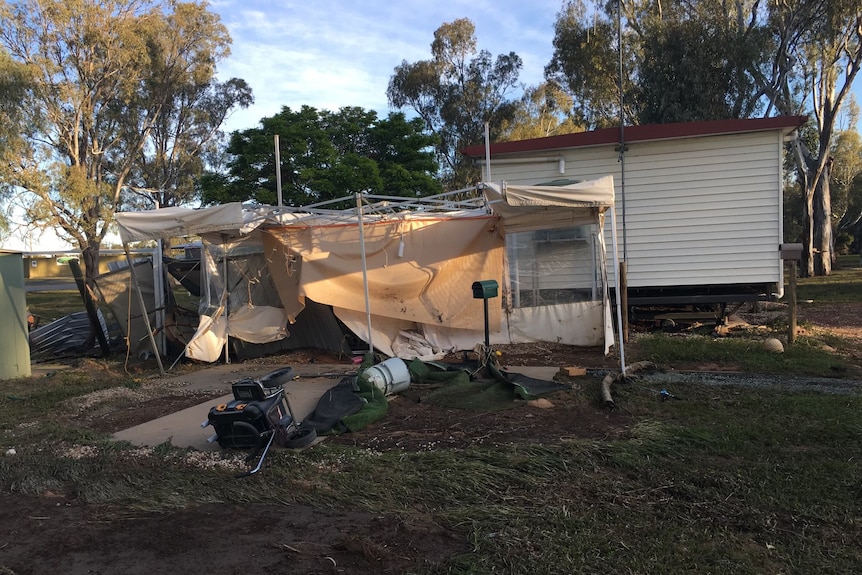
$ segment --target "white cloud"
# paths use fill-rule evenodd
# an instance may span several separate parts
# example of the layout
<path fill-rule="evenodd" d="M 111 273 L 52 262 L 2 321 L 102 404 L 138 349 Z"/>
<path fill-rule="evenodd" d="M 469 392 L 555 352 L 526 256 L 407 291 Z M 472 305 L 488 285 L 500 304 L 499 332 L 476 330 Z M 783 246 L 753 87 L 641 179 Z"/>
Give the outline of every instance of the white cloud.
<path fill-rule="evenodd" d="M 528 84 L 539 84 L 552 50 L 553 22 L 561 4 L 559 0 L 542 0 L 530 3 L 511 1 L 468 1 L 430 2 L 426 1 L 349 3 L 326 0 L 307 2 L 270 3 L 263 0 L 237 1 L 214 2 L 211 7 L 220 14 L 233 39 L 232 55 L 219 67 L 221 78 L 239 77 L 248 81 L 254 91 L 255 103 L 250 109 L 237 111 L 225 126 L 228 131 L 256 126 L 261 118 L 277 114 L 284 105 L 294 109 L 307 105 L 320 109 L 337 109 L 344 106 L 359 106 L 388 114 L 386 87 L 395 67 L 405 60 L 411 62 L 429 58 L 433 32 L 444 23 L 465 17 L 475 22 L 478 47 L 496 55 L 515 51 L 525 61 L 520 80 Z"/>
<path fill-rule="evenodd" d="M 524 60 L 519 80 L 526 85 L 536 85 L 543 81 L 544 69 L 553 54 L 554 23 L 566 0 L 403 0 L 399 2 L 372 0 L 353 2 L 342 0 L 291 0 L 280 2 L 269 0 L 215 0 L 210 7 L 220 14 L 233 39 L 233 54 L 219 66 L 222 78 L 239 77 L 248 81 L 254 91 L 256 103 L 252 108 L 235 112 L 225 127 L 227 131 L 254 127 L 262 117 L 275 115 L 284 105 L 294 109 L 306 104 L 323 110 L 355 105 L 376 110 L 382 115 L 388 113 L 386 89 L 394 68 L 404 60 L 411 62 L 429 58 L 433 33 L 444 23 L 467 17 L 475 24 L 478 48 L 487 50 L 494 56 L 514 51 Z M 857 95 L 862 87 L 862 79 L 856 79 Z"/>

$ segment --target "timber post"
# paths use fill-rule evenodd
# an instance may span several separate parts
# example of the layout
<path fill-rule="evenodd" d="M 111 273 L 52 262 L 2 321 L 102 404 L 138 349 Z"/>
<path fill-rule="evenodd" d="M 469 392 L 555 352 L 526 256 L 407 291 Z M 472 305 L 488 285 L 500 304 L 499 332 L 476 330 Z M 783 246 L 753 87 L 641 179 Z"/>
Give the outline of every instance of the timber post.
<path fill-rule="evenodd" d="M 620 331 L 623 342 L 628 344 L 629 338 L 629 319 L 627 293 L 627 265 L 625 261 L 619 262 L 619 269 L 620 285 L 618 286 L 619 292 L 619 299 L 622 310 Z"/>

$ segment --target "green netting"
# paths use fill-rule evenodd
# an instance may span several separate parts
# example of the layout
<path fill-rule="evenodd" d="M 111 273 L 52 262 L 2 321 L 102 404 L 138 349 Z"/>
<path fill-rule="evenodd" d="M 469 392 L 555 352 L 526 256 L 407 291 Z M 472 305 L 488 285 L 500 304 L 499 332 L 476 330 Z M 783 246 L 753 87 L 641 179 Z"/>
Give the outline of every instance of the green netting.
<path fill-rule="evenodd" d="M 382 418 L 388 412 L 388 401 L 383 391 L 362 377 L 362 373 L 374 363 L 372 355 L 367 353 L 357 373 L 356 383 L 359 390 L 356 394 L 365 399 L 366 403 L 360 411 L 356 413 L 343 418 L 342 422 L 350 432 L 355 432 Z"/>
<path fill-rule="evenodd" d="M 408 365 L 411 375 L 411 381 L 418 384 L 430 384 L 423 390 L 412 388 L 410 394 L 415 400 L 441 406 L 480 411 L 493 411 L 511 408 L 519 405 L 513 400 L 520 398 L 525 400 L 534 399 L 544 394 L 567 389 L 567 386 L 552 381 L 540 380 L 520 374 L 502 371 L 496 363 L 492 361 L 482 371 L 487 377 L 474 380 L 466 369 L 451 370 L 445 366 L 415 360 Z"/>
<path fill-rule="evenodd" d="M 452 370 L 436 365 L 415 360 L 408 365 L 411 375 L 411 380 L 420 385 L 429 384 L 424 390 L 414 388 L 412 394 L 416 400 L 440 406 L 480 411 L 495 411 L 514 407 L 515 396 L 513 387 L 507 383 L 490 380 L 471 380 L 470 374 L 462 369 Z"/>

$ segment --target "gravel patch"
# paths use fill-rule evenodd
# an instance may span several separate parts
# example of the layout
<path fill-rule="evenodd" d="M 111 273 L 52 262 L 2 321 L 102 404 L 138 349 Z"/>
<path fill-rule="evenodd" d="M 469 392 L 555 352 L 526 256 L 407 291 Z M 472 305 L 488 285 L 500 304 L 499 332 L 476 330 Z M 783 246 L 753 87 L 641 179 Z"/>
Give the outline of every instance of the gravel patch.
<path fill-rule="evenodd" d="M 669 387 L 680 383 L 710 386 L 737 386 L 766 389 L 777 389 L 798 392 L 815 392 L 835 394 L 858 395 L 862 394 L 862 381 L 826 378 L 775 376 L 754 374 L 697 372 L 657 372 L 638 376 L 638 382 L 651 384 L 657 387 Z"/>

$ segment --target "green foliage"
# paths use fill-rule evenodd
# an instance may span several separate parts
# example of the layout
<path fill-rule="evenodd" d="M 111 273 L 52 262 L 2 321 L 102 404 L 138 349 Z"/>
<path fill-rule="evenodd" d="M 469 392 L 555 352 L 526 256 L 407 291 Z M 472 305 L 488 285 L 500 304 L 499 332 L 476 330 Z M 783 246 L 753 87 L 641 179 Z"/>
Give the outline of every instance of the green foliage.
<path fill-rule="evenodd" d="M 856 253 L 860 252 L 859 247 L 862 236 L 862 136 L 854 129 L 838 131 L 831 150 L 832 162 L 830 172 L 830 188 L 832 203 L 832 216 L 836 231 L 836 253 L 847 253 L 852 245 L 856 248 Z"/>
<path fill-rule="evenodd" d="M 437 158 L 443 171 L 443 179 L 447 187 L 455 189 L 475 184 L 479 177 L 478 170 L 465 158 L 458 153 L 461 148 L 482 142 L 487 122 L 492 139 L 496 139 L 506 122 L 513 118 L 518 108 L 517 102 L 509 99 L 507 94 L 516 86 L 522 63 L 520 57 L 513 52 L 493 58 L 486 50 L 477 51 L 474 24 L 468 19 L 463 18 L 441 25 L 435 32 L 431 48 L 431 59 L 409 63 L 405 61 L 396 67 L 387 89 L 387 94 L 391 107 L 412 109 L 424 123 L 425 129 L 439 138 L 436 147 Z"/>
<path fill-rule="evenodd" d="M 590 129 L 618 125 L 620 115 L 619 54 L 617 47 L 617 27 L 611 19 L 600 16 L 596 8 L 590 11 L 582 0 L 573 0 L 566 3 L 555 21 L 552 59 L 545 69 L 546 78 L 565 88 L 574 98 L 573 115 L 576 123 Z M 625 102 L 633 102 L 636 87 L 628 74 L 624 79 Z M 633 70 L 633 53 L 629 51 L 625 54 L 627 70 Z M 630 122 L 634 115 L 634 110 L 627 109 L 625 116 Z"/>
<path fill-rule="evenodd" d="M 226 173 L 209 173 L 200 182 L 204 202 L 209 204 L 252 200 L 262 204 L 276 205 L 277 201 L 274 138 L 278 135 L 283 204 L 299 206 L 335 199 L 357 192 L 367 192 L 397 196 L 418 197 L 439 193 L 441 189 L 434 177 L 437 167 L 431 149 L 436 139 L 423 134 L 421 119 L 407 120 L 402 113 L 394 113 L 383 119 L 378 119 L 376 111 L 353 107 L 343 108 L 337 112 L 321 111 L 305 105 L 297 112 L 286 107 L 277 115 L 261 120 L 261 127 L 232 133 L 227 152 L 230 156 Z"/>
<path fill-rule="evenodd" d="M 804 202 L 801 191 L 797 183 L 784 184 L 783 191 L 783 224 L 784 242 L 789 243 L 802 243 L 803 229 L 803 223 L 802 218 L 804 211 Z"/>
<path fill-rule="evenodd" d="M 0 162 L 0 181 L 6 189 L 15 189 L 32 222 L 49 227 L 82 250 L 88 281 L 97 273 L 98 249 L 109 229 L 115 212 L 122 205 L 127 183 L 166 188 L 171 192 L 187 193 L 189 175 L 201 168 L 195 159 L 203 152 L 190 142 L 205 142 L 201 128 L 217 129 L 226 107 L 246 101 L 241 86 L 234 100 L 214 81 L 217 63 L 227 56 L 230 39 L 227 30 L 205 4 L 124 0 L 90 2 L 51 0 L 25 0 L 18 2 L 0 1 L 0 71 L 5 73 L 0 92 L 0 152 L 7 161 Z M 156 155 L 173 153 L 178 165 L 147 155 L 160 145 Z M 178 121 L 180 107 L 187 114 L 199 114 L 187 124 Z"/>
<path fill-rule="evenodd" d="M 862 66 L 862 34 L 858 25 L 862 14 L 859 2 L 849 0 L 758 3 L 732 3 L 710 0 L 687 3 L 652 4 L 634 0 L 606 3 L 569 0 L 559 14 L 555 25 L 554 54 L 544 74 L 576 96 L 575 119 L 589 128 L 641 123 L 657 123 L 765 116 L 810 114 L 816 118 L 816 138 L 808 146 L 803 138 L 791 142 L 793 167 L 803 190 L 803 275 L 830 274 L 833 239 L 829 180 L 834 134 L 841 111 Z M 842 226 L 858 229 L 860 219 L 853 212 Z M 838 191 L 839 217 L 844 216 L 846 190 Z"/>
<path fill-rule="evenodd" d="M 527 88 L 519 103 L 512 119 L 503 122 L 498 141 L 513 141 L 545 137 L 557 135 L 581 132 L 585 129 L 573 119 L 573 113 L 574 102 L 571 96 L 553 82 L 546 82 L 537 87 Z"/>
<path fill-rule="evenodd" d="M 251 89 L 244 80 L 234 78 L 222 83 L 210 78 L 200 82 L 192 82 L 185 88 L 169 96 L 170 100 L 154 129 L 150 133 L 150 144 L 141 153 L 128 179 L 128 188 L 135 194 L 127 199 L 127 205 L 150 208 L 154 201 L 159 208 L 186 204 L 198 198 L 200 193 L 198 182 L 208 162 L 217 163 L 224 139 L 220 128 L 230 111 L 236 107 L 248 107 L 253 101 Z"/>
<path fill-rule="evenodd" d="M 752 96 L 756 93 L 755 80 L 748 71 L 763 61 L 768 38 L 760 29 L 739 31 L 733 28 L 712 25 L 702 20 L 684 20 L 645 30 L 642 41 L 643 59 L 639 71 L 639 122 L 644 123 L 683 122 L 750 117 L 761 107 L 760 101 Z"/>

